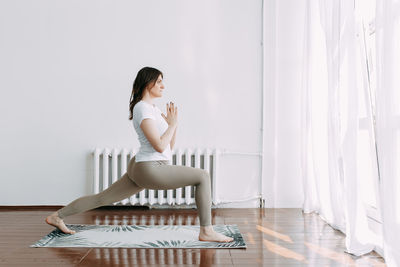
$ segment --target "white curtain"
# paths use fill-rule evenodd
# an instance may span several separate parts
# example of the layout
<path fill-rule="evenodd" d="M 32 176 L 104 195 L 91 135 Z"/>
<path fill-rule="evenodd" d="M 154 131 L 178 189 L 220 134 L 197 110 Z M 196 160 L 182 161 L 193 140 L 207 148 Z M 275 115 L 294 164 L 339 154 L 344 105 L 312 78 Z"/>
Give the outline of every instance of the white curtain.
<path fill-rule="evenodd" d="M 377 129 L 377 134 L 376 138 L 380 173 L 380 187 L 381 215 L 383 223 L 383 242 L 384 256 L 387 266 L 400 266 L 400 2 L 393 0 L 377 0 L 376 17 L 376 25 L 377 85 L 376 101 L 377 115 L 376 121 Z"/>
<path fill-rule="evenodd" d="M 358 256 L 371 252 L 376 247 L 372 242 L 372 233 L 367 226 L 367 214 L 362 202 L 360 189 L 364 179 L 357 172 L 357 153 L 359 121 L 358 92 L 362 84 L 360 52 L 357 45 L 356 26 L 356 20 L 353 1 L 345 0 L 307 0 L 305 31 L 303 76 L 302 127 L 302 171 L 304 194 L 303 213 L 309 213 L 314 212 L 334 228 L 343 232 L 346 236 L 346 252 Z"/>

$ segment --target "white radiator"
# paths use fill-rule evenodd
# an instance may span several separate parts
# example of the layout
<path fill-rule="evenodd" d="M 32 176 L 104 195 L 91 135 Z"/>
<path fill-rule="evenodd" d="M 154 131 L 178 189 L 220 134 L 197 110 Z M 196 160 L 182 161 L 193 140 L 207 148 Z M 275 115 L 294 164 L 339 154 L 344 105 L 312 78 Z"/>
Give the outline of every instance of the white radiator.
<path fill-rule="evenodd" d="M 101 149 L 97 147 L 94 151 L 94 177 L 93 190 L 95 194 L 106 189 L 126 172 L 129 161 L 139 151 L 134 149 L 129 150 L 125 148 L 121 149 L 113 148 L 114 149 L 107 148 Z M 112 204 L 133 205 L 190 205 L 195 204 L 195 200 L 194 196 L 195 190 L 195 186 L 187 186 L 185 187 L 167 190 L 159 190 L 145 189 L 130 197 Z M 172 165 L 178 165 L 187 166 L 204 169 L 209 172 L 211 180 L 211 191 L 213 204 L 216 204 L 216 189 L 217 165 L 220 152 L 218 149 L 197 149 L 174 149 L 172 152 Z"/>

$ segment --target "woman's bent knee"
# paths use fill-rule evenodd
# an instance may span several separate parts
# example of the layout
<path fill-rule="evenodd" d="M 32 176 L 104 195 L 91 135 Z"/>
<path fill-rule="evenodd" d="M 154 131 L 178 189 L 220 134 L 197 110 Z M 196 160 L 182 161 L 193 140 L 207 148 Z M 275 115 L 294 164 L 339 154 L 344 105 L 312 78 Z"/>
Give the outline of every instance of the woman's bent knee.
<path fill-rule="evenodd" d="M 199 175 L 201 182 L 210 182 L 210 177 L 209 172 L 203 169 L 199 169 L 201 170 Z"/>

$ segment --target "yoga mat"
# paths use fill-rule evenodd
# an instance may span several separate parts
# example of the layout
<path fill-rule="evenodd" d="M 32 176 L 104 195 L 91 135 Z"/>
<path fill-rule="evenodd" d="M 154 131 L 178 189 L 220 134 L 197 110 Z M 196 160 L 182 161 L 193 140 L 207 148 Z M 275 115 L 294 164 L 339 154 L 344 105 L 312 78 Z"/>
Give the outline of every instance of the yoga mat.
<path fill-rule="evenodd" d="M 92 247 L 137 248 L 234 248 L 246 248 L 246 245 L 240 232 L 237 225 L 213 225 L 213 229 L 217 232 L 235 239 L 231 242 L 218 242 L 198 241 L 198 235 L 200 230 L 200 226 L 192 225 L 98 225 L 76 224 L 65 224 L 69 229 L 77 231 L 75 234 L 66 234 L 57 228 L 29 247 Z"/>

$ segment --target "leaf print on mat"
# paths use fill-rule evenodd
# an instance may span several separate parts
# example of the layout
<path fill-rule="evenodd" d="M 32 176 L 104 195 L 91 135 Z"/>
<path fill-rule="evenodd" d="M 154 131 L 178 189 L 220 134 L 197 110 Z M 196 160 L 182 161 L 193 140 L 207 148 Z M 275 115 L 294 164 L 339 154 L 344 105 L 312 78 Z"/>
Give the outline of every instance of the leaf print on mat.
<path fill-rule="evenodd" d="M 45 236 L 30 247 L 113 247 L 136 248 L 246 248 L 246 245 L 240 232 L 237 225 L 217 225 L 213 226 L 215 231 L 234 238 L 234 241 L 229 243 L 221 242 L 207 242 L 198 240 L 199 226 L 195 225 L 102 225 L 68 224 L 67 227 L 78 232 L 75 234 L 66 234 L 58 229 L 53 230 L 52 232 Z"/>

